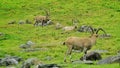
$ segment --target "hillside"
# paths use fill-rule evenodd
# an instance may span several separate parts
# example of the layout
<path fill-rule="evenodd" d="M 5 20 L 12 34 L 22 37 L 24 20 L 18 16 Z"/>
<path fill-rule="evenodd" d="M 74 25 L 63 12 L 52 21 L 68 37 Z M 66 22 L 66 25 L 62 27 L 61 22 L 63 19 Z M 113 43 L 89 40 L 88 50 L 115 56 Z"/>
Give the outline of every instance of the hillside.
<path fill-rule="evenodd" d="M 106 54 L 102 54 L 102 58 L 107 57 L 112 55 L 116 55 L 117 53 L 120 49 L 120 34 L 119 36 L 120 28 L 120 24 L 119 26 L 120 20 L 120 1 L 118 0 L 65 0 L 16 0 L 0 0 L 0 33 L 3 33 L 4 35 L 0 37 L 0 57 L 4 57 L 6 55 L 19 56 L 23 58 L 24 60 L 28 58 L 35 57 L 36 57 L 40 60 L 45 63 L 56 63 L 65 66 L 65 68 L 80 68 L 78 67 L 85 68 L 101 68 L 101 65 L 91 65 L 81 64 L 83 65 L 77 64 L 65 63 L 63 62 L 65 51 L 66 53 L 67 47 L 63 45 L 62 44 L 67 37 L 74 36 L 82 37 L 83 36 L 88 36 L 91 34 L 89 33 L 81 33 L 77 31 L 73 31 L 69 33 L 61 34 L 62 30 L 62 29 L 55 30 L 55 24 L 59 22 L 60 23 L 65 26 L 71 26 L 72 24 L 72 19 L 76 19 L 80 21 L 78 22 L 77 26 L 79 27 L 82 25 L 90 25 L 96 28 L 100 27 L 104 29 L 108 34 L 112 35 L 112 37 L 108 39 L 102 39 L 98 38 L 97 43 L 95 46 L 93 46 L 91 50 L 95 50 L 99 49 L 103 50 L 107 50 L 110 52 Z M 50 17 L 54 24 L 43 27 L 39 26 L 40 27 L 35 27 L 33 26 L 34 22 L 34 17 L 37 15 L 45 15 L 45 11 L 41 9 L 45 9 L 50 10 Z M 43 48 L 43 50 L 30 52 L 25 52 L 23 48 L 22 50 L 19 45 L 26 43 L 27 41 L 31 41 L 35 43 L 35 47 L 33 48 Z M 119 68 L 119 64 L 109 64 L 107 65 L 102 65 L 102 68 Z M 73 59 L 79 59 L 83 54 L 84 53 L 72 53 Z M 17 23 L 21 20 L 25 21 L 26 19 L 30 20 L 33 24 L 19 24 Z M 7 24 L 12 21 L 16 21 L 16 23 L 14 24 Z M 46 60 L 46 57 L 51 57 L 51 60 Z M 4 66 L 0 68 L 5 68 Z"/>

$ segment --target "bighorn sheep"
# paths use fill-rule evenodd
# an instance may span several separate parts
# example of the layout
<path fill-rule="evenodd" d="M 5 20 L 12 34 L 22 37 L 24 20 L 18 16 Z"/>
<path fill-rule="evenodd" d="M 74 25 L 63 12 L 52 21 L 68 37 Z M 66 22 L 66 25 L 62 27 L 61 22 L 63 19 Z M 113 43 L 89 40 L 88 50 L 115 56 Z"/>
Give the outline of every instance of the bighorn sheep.
<path fill-rule="evenodd" d="M 67 32 L 77 29 L 77 24 L 75 20 L 72 20 L 73 24 L 73 26 L 66 26 L 61 29 L 65 32 Z"/>
<path fill-rule="evenodd" d="M 67 39 L 63 44 L 67 46 L 68 49 L 66 53 L 64 58 L 64 62 L 66 62 L 66 56 L 70 55 L 70 59 L 71 61 L 71 57 L 72 49 L 76 50 L 80 50 L 84 52 L 85 55 L 84 54 L 83 60 L 86 60 L 86 57 L 85 56 L 87 52 L 90 48 L 91 50 L 92 44 L 93 46 L 96 42 L 98 35 L 98 33 L 101 29 L 104 33 L 105 31 L 101 28 L 100 28 L 95 32 L 92 27 L 88 27 L 92 30 L 92 33 L 90 37 L 83 38 L 77 37 L 71 37 L 67 38 Z"/>
<path fill-rule="evenodd" d="M 77 26 L 66 26 L 64 27 L 63 28 L 63 29 L 65 32 L 73 30 L 77 28 Z"/>
<path fill-rule="evenodd" d="M 49 19 L 49 15 L 48 11 L 45 10 L 46 14 L 45 16 L 35 16 L 34 20 L 35 18 L 35 21 L 34 26 L 39 25 L 40 25 L 44 26 L 47 22 L 47 21 L 51 20 Z"/>

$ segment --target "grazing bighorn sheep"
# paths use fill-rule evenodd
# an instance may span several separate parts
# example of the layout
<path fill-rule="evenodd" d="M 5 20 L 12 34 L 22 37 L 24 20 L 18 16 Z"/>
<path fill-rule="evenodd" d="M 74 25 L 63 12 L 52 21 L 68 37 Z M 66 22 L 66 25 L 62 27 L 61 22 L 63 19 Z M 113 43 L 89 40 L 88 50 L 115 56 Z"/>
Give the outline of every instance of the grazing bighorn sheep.
<path fill-rule="evenodd" d="M 39 25 L 40 25 L 44 26 L 47 22 L 47 21 L 51 20 L 49 19 L 49 15 L 48 11 L 45 10 L 46 14 L 46 16 L 37 16 L 34 18 L 35 20 L 34 26 Z"/>
<path fill-rule="evenodd" d="M 91 48 L 96 42 L 98 35 L 98 33 L 101 29 L 104 33 L 104 30 L 101 28 L 100 28 L 95 32 L 92 27 L 88 27 L 92 30 L 92 33 L 90 37 L 83 38 L 77 37 L 71 37 L 67 38 L 67 39 L 63 44 L 67 46 L 68 49 L 66 53 L 64 58 L 64 62 L 66 62 L 66 56 L 70 55 L 70 59 L 71 61 L 71 57 L 72 49 L 76 50 L 80 50 L 84 52 L 84 55 L 83 60 L 86 60 L 86 57 L 85 56 L 88 50 L 92 49 Z"/>

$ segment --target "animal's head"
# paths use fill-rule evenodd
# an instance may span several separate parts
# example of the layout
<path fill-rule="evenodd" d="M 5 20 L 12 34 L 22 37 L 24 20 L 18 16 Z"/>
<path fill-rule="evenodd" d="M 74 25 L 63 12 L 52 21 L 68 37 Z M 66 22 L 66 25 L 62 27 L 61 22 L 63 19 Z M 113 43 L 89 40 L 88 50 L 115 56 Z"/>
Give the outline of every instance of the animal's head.
<path fill-rule="evenodd" d="M 50 14 L 50 10 L 48 10 L 44 9 L 44 10 L 46 14 L 46 17 L 49 21 Z"/>
<path fill-rule="evenodd" d="M 79 21 L 76 19 L 72 19 L 72 22 L 74 26 L 74 29 L 77 29 L 77 25 Z"/>
<path fill-rule="evenodd" d="M 98 37 L 99 36 L 98 32 L 101 31 L 103 31 L 106 35 L 106 32 L 101 28 L 96 29 L 98 30 L 94 30 L 90 25 L 89 28 L 90 28 L 92 32 L 91 31 L 91 36 L 89 37 Z"/>

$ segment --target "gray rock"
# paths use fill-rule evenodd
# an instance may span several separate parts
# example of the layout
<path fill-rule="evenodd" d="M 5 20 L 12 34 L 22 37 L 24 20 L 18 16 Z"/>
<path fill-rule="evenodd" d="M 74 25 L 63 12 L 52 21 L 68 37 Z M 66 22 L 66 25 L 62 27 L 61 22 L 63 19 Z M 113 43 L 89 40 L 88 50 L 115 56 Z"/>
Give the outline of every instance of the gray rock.
<path fill-rule="evenodd" d="M 31 41 L 27 41 L 25 44 L 21 44 L 20 47 L 21 48 L 25 49 L 30 48 L 32 47 L 30 46 L 34 46 L 32 45 L 36 44 Z"/>
<path fill-rule="evenodd" d="M 16 22 L 14 19 L 13 21 L 11 21 L 7 24 L 15 24 Z"/>
<path fill-rule="evenodd" d="M 20 24 L 25 24 L 25 21 L 21 20 L 17 23 Z"/>
<path fill-rule="evenodd" d="M 102 59 L 101 55 L 98 53 L 93 51 L 88 53 L 84 56 L 86 56 L 86 60 L 93 60 L 91 61 L 95 60 L 98 60 Z M 83 57 L 81 57 L 80 60 L 83 60 Z"/>
<path fill-rule="evenodd" d="M 34 43 L 31 41 L 27 41 L 27 43 L 26 44 L 31 46 L 35 44 L 36 43 Z"/>
<path fill-rule="evenodd" d="M 112 36 L 109 34 L 103 34 L 99 35 L 99 38 L 110 38 Z"/>
<path fill-rule="evenodd" d="M 26 60 L 25 59 L 24 63 L 23 63 L 21 68 L 29 68 L 33 65 L 37 64 L 38 61 L 37 58 L 30 58 Z"/>
<path fill-rule="evenodd" d="M 19 62 L 23 60 L 22 59 L 21 57 L 13 56 L 11 57 L 13 58 L 17 61 Z"/>
<path fill-rule="evenodd" d="M 1 32 L 0 31 L 0 36 L 3 36 L 5 34 Z"/>
<path fill-rule="evenodd" d="M 34 48 L 31 48 L 23 50 L 26 52 L 30 52 L 39 51 L 47 51 L 49 49 L 45 48 L 36 48 L 32 49 Z"/>
<path fill-rule="evenodd" d="M 90 26 L 84 25 L 83 25 L 79 27 L 78 30 L 80 32 L 92 32 L 90 28 L 88 27 Z M 98 29 L 94 28 L 92 29 L 95 31 Z"/>
<path fill-rule="evenodd" d="M 51 56 L 47 56 L 46 58 L 45 56 L 45 60 L 49 60 L 49 61 L 53 58 Z"/>
<path fill-rule="evenodd" d="M 52 20 L 48 20 L 46 24 L 46 25 L 50 25 L 53 24 Z"/>
<path fill-rule="evenodd" d="M 75 64 L 94 64 L 93 61 L 86 61 L 76 60 L 71 63 Z"/>
<path fill-rule="evenodd" d="M 36 67 L 39 68 L 61 68 L 59 65 L 55 64 L 40 64 Z"/>
<path fill-rule="evenodd" d="M 26 19 L 26 24 L 32 24 L 32 22 L 30 20 Z"/>
<path fill-rule="evenodd" d="M 15 59 L 11 57 L 7 57 L 0 59 L 0 66 L 6 66 L 13 65 L 17 65 L 18 63 L 19 62 Z"/>
<path fill-rule="evenodd" d="M 101 50 L 97 49 L 99 50 L 93 50 L 93 51 L 101 54 L 104 53 L 109 53 L 109 51 L 105 50 Z"/>
<path fill-rule="evenodd" d="M 88 27 L 86 26 L 88 25 L 83 25 L 79 27 L 78 31 L 81 32 L 86 32 Z"/>
<path fill-rule="evenodd" d="M 106 58 L 99 61 L 98 62 L 97 64 L 107 64 L 116 63 L 120 63 L 120 55 L 115 55 L 117 56 L 111 56 Z"/>
<path fill-rule="evenodd" d="M 26 44 L 22 44 L 21 43 L 20 48 L 26 49 L 31 47 L 31 46 Z"/>

